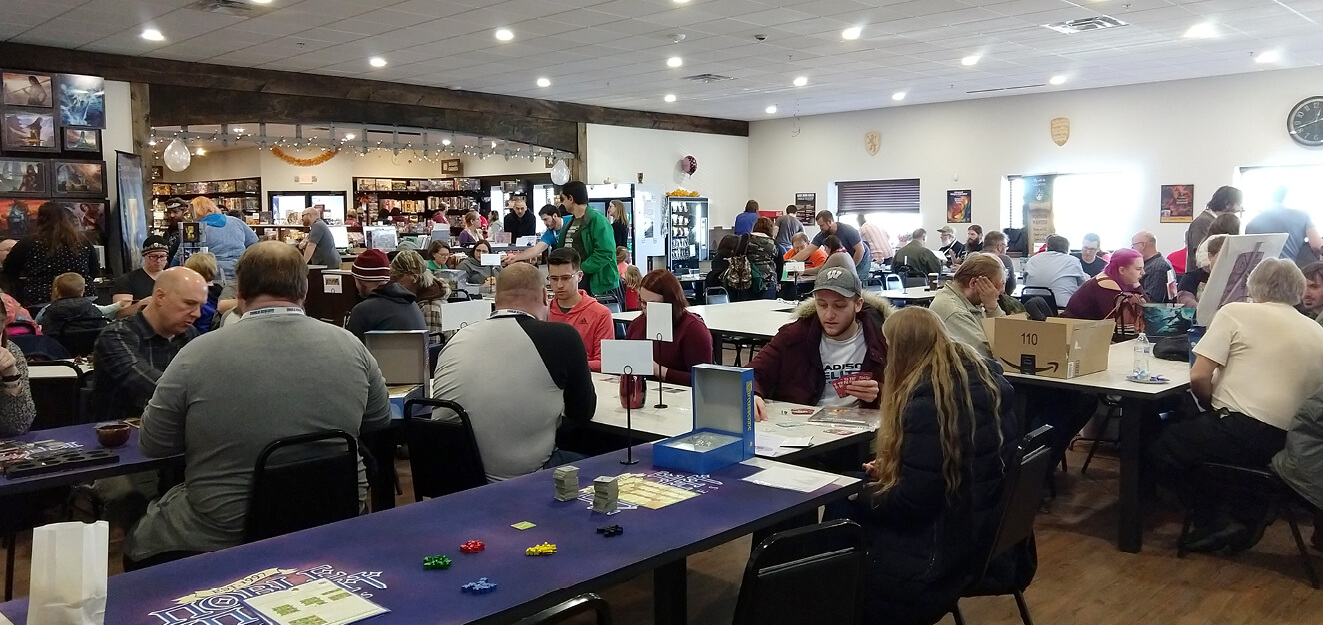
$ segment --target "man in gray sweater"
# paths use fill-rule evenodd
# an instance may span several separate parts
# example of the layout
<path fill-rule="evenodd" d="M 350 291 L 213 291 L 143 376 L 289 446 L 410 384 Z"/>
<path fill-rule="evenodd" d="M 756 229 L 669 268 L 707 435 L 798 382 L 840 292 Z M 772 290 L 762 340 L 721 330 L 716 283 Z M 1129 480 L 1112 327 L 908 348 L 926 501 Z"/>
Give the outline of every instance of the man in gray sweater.
<path fill-rule="evenodd" d="M 161 378 L 142 418 L 140 448 L 147 457 L 185 454 L 186 480 L 153 503 L 125 541 L 126 564 L 141 566 L 178 557 L 178 552 L 214 551 L 242 544 L 253 468 L 260 450 L 277 439 L 336 428 L 354 435 L 388 426 L 391 416 L 388 392 L 376 361 L 353 335 L 342 329 L 305 316 L 302 307 L 308 286 L 306 265 L 297 249 L 281 242 L 262 242 L 247 249 L 235 266 L 240 306 L 246 313 L 239 321 L 196 339 L 179 352 Z M 366 492 L 367 483 L 360 463 L 360 499 Z"/>

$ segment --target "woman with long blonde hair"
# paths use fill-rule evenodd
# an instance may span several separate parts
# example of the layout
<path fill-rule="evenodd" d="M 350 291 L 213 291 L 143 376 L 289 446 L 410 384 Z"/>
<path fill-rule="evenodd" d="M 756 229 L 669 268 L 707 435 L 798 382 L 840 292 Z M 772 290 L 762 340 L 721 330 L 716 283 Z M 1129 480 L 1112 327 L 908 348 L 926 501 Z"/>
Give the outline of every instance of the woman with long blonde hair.
<path fill-rule="evenodd" d="M 882 328 L 889 354 L 884 376 L 876 460 L 864 465 L 870 484 L 847 514 L 870 533 L 871 544 L 866 606 L 868 624 L 935 623 L 948 613 L 981 564 L 974 561 L 993 538 L 1003 478 L 1021 429 L 1012 411 L 1013 391 L 994 362 L 984 360 L 973 348 L 953 340 L 936 314 L 922 307 L 906 307 L 888 317 Z"/>

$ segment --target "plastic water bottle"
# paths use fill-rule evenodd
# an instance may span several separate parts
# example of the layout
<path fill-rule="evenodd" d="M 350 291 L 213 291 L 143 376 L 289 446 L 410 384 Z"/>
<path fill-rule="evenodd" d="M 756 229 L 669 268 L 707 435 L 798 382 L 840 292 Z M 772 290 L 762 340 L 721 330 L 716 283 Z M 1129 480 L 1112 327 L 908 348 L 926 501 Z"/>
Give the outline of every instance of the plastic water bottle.
<path fill-rule="evenodd" d="M 1139 380 L 1148 380 L 1150 376 L 1150 365 L 1152 353 L 1152 345 L 1147 339 L 1145 333 L 1141 333 L 1135 342 L 1134 348 L 1133 377 Z"/>

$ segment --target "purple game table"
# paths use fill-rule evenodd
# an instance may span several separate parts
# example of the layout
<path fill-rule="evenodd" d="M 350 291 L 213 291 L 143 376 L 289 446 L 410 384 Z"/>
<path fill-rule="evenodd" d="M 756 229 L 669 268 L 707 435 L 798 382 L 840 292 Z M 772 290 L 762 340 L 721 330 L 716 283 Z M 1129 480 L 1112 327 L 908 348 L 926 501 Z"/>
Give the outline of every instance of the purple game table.
<path fill-rule="evenodd" d="M 706 477 L 677 474 L 673 477 L 707 493 L 657 510 L 625 509 L 611 516 L 593 513 L 585 501 L 556 502 L 551 470 L 455 494 L 255 543 L 109 578 L 106 625 L 178 625 L 263 622 L 241 599 L 317 578 L 328 578 L 392 611 L 365 621 L 374 625 L 492 623 L 509 623 L 583 593 L 654 571 L 656 623 L 670 625 L 686 622 L 686 557 L 858 491 L 858 484 L 830 484 L 810 494 L 761 486 L 739 479 L 758 471 L 753 466 L 734 465 Z M 576 462 L 583 487 L 597 476 L 653 472 L 650 444 L 635 447 L 636 466 L 621 466 L 622 451 Z M 0 604 L 0 611 L 14 623 L 26 622 L 27 600 Z M 490 594 L 462 594 L 460 586 L 486 576 L 499 587 Z M 433 554 L 447 554 L 455 563 L 447 570 L 423 570 L 422 559 Z M 525 556 L 525 549 L 545 541 L 558 546 L 555 556 Z M 483 540 L 486 550 L 475 554 L 460 553 L 459 545 L 471 539 Z M 598 526 L 621 525 L 625 533 L 608 539 L 595 531 Z M 212 596 L 180 604 L 177 599 L 214 588 Z M 510 526 L 525 520 L 537 525 L 522 532 Z"/>
<path fill-rule="evenodd" d="M 119 462 L 16 479 L 10 479 L 0 474 L 0 496 L 87 482 L 95 479 L 156 469 L 165 466 L 183 464 L 183 455 L 160 458 L 147 458 L 138 448 L 139 432 L 137 427 L 131 429 L 130 437 L 125 444 L 115 449 L 119 457 Z M 22 435 L 5 439 L 31 443 L 46 440 L 80 443 L 84 449 L 93 450 L 104 449 L 96 439 L 95 424 L 83 424 L 29 432 Z"/>

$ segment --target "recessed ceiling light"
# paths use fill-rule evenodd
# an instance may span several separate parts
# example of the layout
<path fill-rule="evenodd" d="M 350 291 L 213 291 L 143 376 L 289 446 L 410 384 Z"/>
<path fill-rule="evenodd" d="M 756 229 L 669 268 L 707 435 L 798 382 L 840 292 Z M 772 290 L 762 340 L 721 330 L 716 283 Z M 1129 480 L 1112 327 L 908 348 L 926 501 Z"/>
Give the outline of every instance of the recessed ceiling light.
<path fill-rule="evenodd" d="M 793 85 L 797 87 L 802 87 L 808 84 L 808 78 L 803 76 L 797 77 L 793 80 Z"/>
<path fill-rule="evenodd" d="M 357 136 L 353 133 L 346 133 L 344 137 L 346 141 L 355 139 L 356 137 Z"/>
<path fill-rule="evenodd" d="M 776 105 L 771 105 L 767 107 L 766 106 L 765 112 L 768 114 L 775 114 L 778 110 Z"/>
<path fill-rule="evenodd" d="M 1191 27 L 1185 32 L 1184 37 L 1189 38 L 1194 38 L 1198 39 L 1215 37 L 1218 33 L 1214 24 L 1210 22 L 1204 22 Z"/>
<path fill-rule="evenodd" d="M 1275 50 L 1270 50 L 1262 53 L 1255 57 L 1255 62 L 1260 63 L 1275 63 L 1281 60 L 1281 54 Z"/>
<path fill-rule="evenodd" d="M 372 67 L 379 68 L 385 67 L 387 65 L 387 61 L 381 57 L 373 57 L 368 61 Z"/>
<path fill-rule="evenodd" d="M 240 134 L 244 133 L 245 129 L 241 127 L 236 127 L 231 129 L 236 133 Z"/>
<path fill-rule="evenodd" d="M 273 1 L 271 0 L 249 0 L 251 3 L 256 4 L 269 4 Z"/>
<path fill-rule="evenodd" d="M 675 102 L 677 98 L 674 94 L 668 94 L 664 96 L 664 101 L 669 103 L 671 102 Z"/>
<path fill-rule="evenodd" d="M 906 96 L 906 92 L 897 92 L 892 94 L 892 99 L 895 101 L 899 101 L 904 100 Z"/>
<path fill-rule="evenodd" d="M 667 61 L 668 67 L 675 68 L 681 67 L 683 65 L 683 61 L 681 57 L 670 57 Z"/>
<path fill-rule="evenodd" d="M 551 82 L 548 78 L 542 77 L 544 78 L 538 78 L 536 82 L 537 86 L 545 88 L 551 86 Z"/>
<path fill-rule="evenodd" d="M 848 40 L 853 40 L 857 39 L 861 36 L 862 28 L 857 26 L 848 28 L 842 31 L 842 38 Z"/>
<path fill-rule="evenodd" d="M 980 56 L 976 55 L 972 55 L 961 58 L 961 64 L 964 66 L 972 66 L 977 64 L 980 60 Z"/>
<path fill-rule="evenodd" d="M 442 142 L 443 145 L 447 146 L 451 145 L 451 140 L 449 139 L 443 139 Z"/>
<path fill-rule="evenodd" d="M 1057 75 L 1052 77 L 1048 82 L 1052 85 L 1060 85 L 1065 83 L 1067 79 L 1065 75 Z"/>
<path fill-rule="evenodd" d="M 148 28 L 142 31 L 141 38 L 151 41 L 162 41 L 165 39 L 163 35 L 158 29 Z"/>
<path fill-rule="evenodd" d="M 503 28 L 495 31 L 495 36 L 498 40 L 503 41 L 508 41 L 513 40 L 514 36 L 513 32 L 508 29 Z"/>

